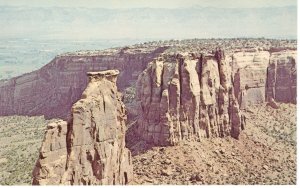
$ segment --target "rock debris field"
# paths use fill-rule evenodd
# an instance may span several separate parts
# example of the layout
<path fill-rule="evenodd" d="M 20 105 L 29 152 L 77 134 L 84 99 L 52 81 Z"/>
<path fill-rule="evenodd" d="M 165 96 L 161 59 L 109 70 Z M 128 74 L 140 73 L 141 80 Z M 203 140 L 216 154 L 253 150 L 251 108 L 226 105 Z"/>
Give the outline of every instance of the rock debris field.
<path fill-rule="evenodd" d="M 142 143 L 131 146 L 132 150 L 134 168 L 135 184 L 183 184 L 187 185 L 192 184 L 296 184 L 296 106 L 292 104 L 280 104 L 278 109 L 274 109 L 264 104 L 250 106 L 248 110 L 244 112 L 247 119 L 247 124 L 245 130 L 241 133 L 239 141 L 229 137 L 225 138 L 204 139 L 200 142 L 187 142 L 171 147 L 157 147 L 149 148 L 146 144 Z"/>

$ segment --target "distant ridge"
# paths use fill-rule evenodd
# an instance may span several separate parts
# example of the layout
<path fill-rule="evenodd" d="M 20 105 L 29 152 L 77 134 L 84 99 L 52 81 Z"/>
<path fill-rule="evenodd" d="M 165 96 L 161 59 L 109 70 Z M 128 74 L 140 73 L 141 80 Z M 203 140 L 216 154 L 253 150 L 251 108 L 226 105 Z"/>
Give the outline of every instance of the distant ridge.
<path fill-rule="evenodd" d="M 117 38 L 181 38 L 242 37 L 290 38 L 296 38 L 297 12 L 297 8 L 293 6 L 281 7 L 249 8 L 225 8 L 203 7 L 169 9 L 163 8 L 143 8 L 121 9 L 87 8 L 44 7 L 40 8 L 36 7 L 22 7 L 2 6 L 0 9 L 0 25 L 2 29 L 0 33 L 1 38 L 14 37 L 70 39 Z"/>

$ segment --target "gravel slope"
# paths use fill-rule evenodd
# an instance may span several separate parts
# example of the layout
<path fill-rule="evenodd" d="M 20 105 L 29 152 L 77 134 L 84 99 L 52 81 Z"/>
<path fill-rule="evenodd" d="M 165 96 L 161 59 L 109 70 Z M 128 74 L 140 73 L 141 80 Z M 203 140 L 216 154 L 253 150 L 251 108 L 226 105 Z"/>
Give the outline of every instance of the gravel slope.
<path fill-rule="evenodd" d="M 134 164 L 135 184 L 296 184 L 296 105 L 288 104 L 280 104 L 280 108 L 277 110 L 263 104 L 250 107 L 245 113 L 247 120 L 246 130 L 243 131 L 239 140 L 229 138 L 203 139 L 201 143 L 193 142 L 188 142 L 172 147 L 155 147 L 145 151 L 141 150 L 148 147 L 145 143 L 139 143 L 139 145 L 131 146 L 134 156 L 133 162 Z"/>

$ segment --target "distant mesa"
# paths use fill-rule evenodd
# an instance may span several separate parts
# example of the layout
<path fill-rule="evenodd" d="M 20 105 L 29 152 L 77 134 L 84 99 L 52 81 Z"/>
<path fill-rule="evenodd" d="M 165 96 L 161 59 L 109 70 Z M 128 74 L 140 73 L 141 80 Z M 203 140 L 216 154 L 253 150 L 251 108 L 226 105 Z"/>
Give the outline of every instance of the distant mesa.
<path fill-rule="evenodd" d="M 115 48 L 98 51 L 86 51 L 67 53 L 59 55 L 41 69 L 7 80 L 0 80 L 0 115 L 44 115 L 47 119 L 56 118 L 60 118 L 66 120 L 71 115 L 69 110 L 75 102 L 79 100 L 83 91 L 87 87 L 88 80 L 86 73 L 92 71 L 99 71 L 111 69 L 116 69 L 120 71 L 119 78 L 117 81 L 118 88 L 122 91 L 129 87 L 133 86 L 137 80 L 139 75 L 145 70 L 150 62 L 164 53 L 167 54 L 173 54 L 190 52 L 196 55 L 196 51 L 204 54 L 206 58 L 215 56 L 210 52 L 215 51 L 216 47 L 221 47 L 224 51 L 225 59 L 228 59 L 231 69 L 233 70 L 234 94 L 241 108 L 245 108 L 249 104 L 261 103 L 267 100 L 271 97 L 280 102 L 296 102 L 296 45 L 297 41 L 292 40 L 258 39 L 236 38 L 234 39 L 194 39 L 178 40 L 156 41 L 133 45 L 122 48 Z"/>
<path fill-rule="evenodd" d="M 0 80 L 0 115 L 31 115 L 29 116 L 44 115 L 47 119 L 56 118 L 60 118 L 66 120 L 70 117 L 70 109 L 74 103 L 80 99 L 82 93 L 87 86 L 88 80 L 86 73 L 93 71 L 102 71 L 110 69 L 116 69 L 120 71 L 119 79 L 117 81 L 118 88 L 122 90 L 131 85 L 135 82 L 140 72 L 144 70 L 149 62 L 168 47 L 150 46 L 137 51 L 134 49 L 128 50 L 122 55 L 119 54 L 120 49 L 111 49 L 99 51 L 68 53 L 60 55 L 55 58 L 49 63 L 40 69 L 5 81 Z"/>

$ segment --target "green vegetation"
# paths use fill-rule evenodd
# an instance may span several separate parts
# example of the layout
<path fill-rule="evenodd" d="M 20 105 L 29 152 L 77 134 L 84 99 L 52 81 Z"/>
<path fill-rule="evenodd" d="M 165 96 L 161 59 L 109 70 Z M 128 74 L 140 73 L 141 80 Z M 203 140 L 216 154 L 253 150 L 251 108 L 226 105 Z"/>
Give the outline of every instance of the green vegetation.
<path fill-rule="evenodd" d="M 123 101 L 125 104 L 132 103 L 134 102 L 136 93 L 136 89 L 134 84 L 131 86 L 126 88 L 123 93 L 124 95 L 124 101 Z"/>
<path fill-rule="evenodd" d="M 39 149 L 43 138 L 46 125 L 51 121 L 45 120 L 43 116 L 37 117 L 15 116 L 9 116 L 7 117 L 0 117 L 0 181 L 0 185 L 27 185 L 31 184 L 31 174 L 33 169 L 39 153 Z"/>

